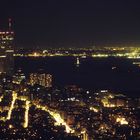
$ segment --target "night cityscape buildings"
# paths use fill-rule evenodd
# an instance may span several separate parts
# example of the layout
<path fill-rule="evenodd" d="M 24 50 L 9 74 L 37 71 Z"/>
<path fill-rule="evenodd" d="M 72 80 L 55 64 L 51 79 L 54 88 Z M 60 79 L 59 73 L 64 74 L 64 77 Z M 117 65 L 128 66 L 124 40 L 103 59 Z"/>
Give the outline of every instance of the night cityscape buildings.
<path fill-rule="evenodd" d="M 140 78 L 140 47 L 139 43 L 140 29 L 140 20 L 139 16 L 140 12 L 139 6 L 140 2 L 116 0 L 118 1 L 90 0 L 56 0 L 38 1 L 34 0 L 26 1 L 13 1 L 5 0 L 1 2 L 0 15 L 0 26 L 3 30 L 0 30 L 0 140 L 140 140 L 140 88 L 139 84 Z M 7 24 L 2 21 L 11 16 L 15 23 L 12 27 L 12 22 L 9 18 L 8 29 L 6 26 Z"/>
<path fill-rule="evenodd" d="M 40 85 L 44 87 L 52 87 L 52 75 L 44 73 L 31 73 L 30 76 L 30 82 L 32 86 L 36 84 Z"/>
<path fill-rule="evenodd" d="M 11 29 L 11 19 L 9 19 L 9 29 L 5 31 L 0 31 L 0 72 L 3 73 L 7 73 L 9 76 L 9 74 L 13 74 L 14 68 L 14 55 L 13 57 L 14 53 L 14 33 Z"/>
<path fill-rule="evenodd" d="M 80 71 L 81 67 L 85 72 L 85 76 L 87 75 L 86 71 L 83 69 L 85 64 L 89 62 L 91 71 L 94 66 L 91 62 L 96 63 L 97 58 L 99 65 L 103 61 L 109 61 L 111 56 L 111 62 L 106 63 L 107 70 L 105 70 L 105 74 L 109 73 L 109 77 L 111 73 L 122 75 L 121 69 L 123 67 L 121 63 L 118 66 L 118 62 L 124 62 L 129 60 L 131 64 L 129 67 L 126 67 L 126 72 L 123 74 L 130 74 L 129 70 L 139 72 L 139 48 L 135 47 L 126 48 L 126 47 L 110 47 L 106 48 L 92 48 L 86 49 L 82 48 L 76 49 L 71 48 L 67 49 L 59 48 L 60 49 L 36 50 L 30 50 L 16 49 L 14 54 L 12 53 L 12 58 L 14 58 L 16 66 L 12 75 L 11 73 L 11 69 L 7 70 L 7 67 L 3 67 L 8 71 L 1 71 L 0 80 L 0 130 L 1 134 L 0 139 L 38 139 L 67 140 L 88 140 L 113 139 L 115 140 L 140 139 L 140 123 L 139 119 L 140 113 L 140 98 L 132 97 L 126 93 L 122 94 L 121 88 L 118 93 L 111 90 L 102 90 L 102 88 L 97 88 L 95 85 L 90 89 L 78 86 L 78 83 L 83 82 L 79 80 L 72 85 L 66 80 L 65 79 L 69 74 L 71 80 L 80 74 L 80 79 L 84 75 Z M 63 81 L 65 81 L 65 86 L 53 81 L 60 78 Z M 14 51 L 5 50 L 3 54 L 7 52 L 13 52 Z M 116 63 L 112 62 L 113 58 L 118 61 Z M 93 71 L 90 72 L 90 78 L 93 74 Z M 88 71 L 89 74 L 89 67 L 85 67 Z M 101 66 L 100 68 L 96 71 L 101 71 Z M 90 84 L 90 80 L 85 82 Z M 133 76 L 136 73 L 131 72 Z M 6 54 L 5 59 L 8 61 Z M 49 69 L 49 73 L 45 71 Z M 58 72 L 58 76 L 54 74 Z M 100 87 L 103 83 L 99 83 Z M 66 65 L 66 68 L 61 66 Z M 45 70 L 45 65 L 48 68 Z M 99 74 L 98 77 L 93 77 L 99 79 Z M 97 64 L 94 65 L 98 68 Z M 8 63 L 11 63 L 10 59 Z M 73 76 L 73 70 L 75 74 Z M 110 88 L 107 85 L 106 88 Z M 8 36 L 7 38 L 9 42 Z"/>

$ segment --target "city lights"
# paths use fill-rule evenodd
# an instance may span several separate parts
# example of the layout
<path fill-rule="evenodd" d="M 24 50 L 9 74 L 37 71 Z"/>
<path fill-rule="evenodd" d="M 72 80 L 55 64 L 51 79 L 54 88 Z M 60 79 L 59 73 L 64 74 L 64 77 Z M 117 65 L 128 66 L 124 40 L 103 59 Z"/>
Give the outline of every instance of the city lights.
<path fill-rule="evenodd" d="M 128 125 L 128 121 L 123 117 L 118 117 L 116 120 L 116 122 L 120 123 L 122 125 Z"/>
<path fill-rule="evenodd" d="M 26 128 L 28 127 L 29 120 L 28 116 L 30 105 L 30 101 L 25 101 L 26 105 L 25 106 L 25 118 L 24 116 L 25 120 L 23 127 L 24 125 L 24 128 Z"/>
<path fill-rule="evenodd" d="M 1 102 L 3 98 L 3 94 L 0 98 L 0 102 Z"/>
<path fill-rule="evenodd" d="M 47 112 L 54 118 L 56 122 L 55 125 L 64 125 L 66 129 L 66 132 L 69 133 L 74 133 L 74 130 L 70 128 L 62 118 L 63 117 L 59 116 L 61 115 L 56 112 L 54 112 L 50 110 L 46 107 L 34 104 L 37 108 Z"/>
<path fill-rule="evenodd" d="M 9 109 L 8 114 L 6 119 L 9 120 L 11 119 L 11 115 L 14 108 L 14 105 L 17 98 L 17 92 L 16 94 L 13 90 L 12 96 L 12 100 L 11 105 Z"/>
<path fill-rule="evenodd" d="M 30 76 L 30 82 L 32 86 L 36 84 L 46 87 L 52 87 L 52 75 L 51 74 L 43 73 L 31 73 Z"/>
<path fill-rule="evenodd" d="M 26 2 L 22 1 L 18 2 L 8 0 L 8 3 L 2 0 L 0 11 L 2 20 L 7 19 L 8 22 L 2 21 L 0 23 L 0 36 L 0 140 L 140 140 L 140 56 L 140 17 L 140 7 L 139 9 L 140 2 L 110 1 L 103 2 L 91 0 L 87 2 L 73 0 L 67 1 L 35 1 L 31 0 Z M 14 20 L 6 16 L 13 15 Z M 13 21 L 19 25 L 12 25 Z"/>
<path fill-rule="evenodd" d="M 99 110 L 98 109 L 94 107 L 90 107 L 90 111 L 91 110 L 95 112 L 99 112 Z"/>

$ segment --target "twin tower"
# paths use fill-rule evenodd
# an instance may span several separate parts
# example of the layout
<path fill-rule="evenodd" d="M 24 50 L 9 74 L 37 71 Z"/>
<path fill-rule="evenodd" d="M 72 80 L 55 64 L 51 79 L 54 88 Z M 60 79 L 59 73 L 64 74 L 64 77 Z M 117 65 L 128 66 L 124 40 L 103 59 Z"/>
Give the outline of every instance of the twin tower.
<path fill-rule="evenodd" d="M 9 19 L 9 29 L 2 31 L 0 29 L 0 73 L 6 73 L 8 75 L 12 75 L 14 71 L 14 33 L 11 28 L 11 19 Z"/>

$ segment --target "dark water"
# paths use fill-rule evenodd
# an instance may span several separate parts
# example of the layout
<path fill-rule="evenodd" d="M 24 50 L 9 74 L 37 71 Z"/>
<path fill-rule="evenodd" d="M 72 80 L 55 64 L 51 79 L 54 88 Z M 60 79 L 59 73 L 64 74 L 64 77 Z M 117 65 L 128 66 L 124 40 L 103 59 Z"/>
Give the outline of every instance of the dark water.
<path fill-rule="evenodd" d="M 76 58 L 72 57 L 57 57 L 35 58 L 19 58 L 17 57 L 15 61 L 16 64 L 15 69 L 22 68 L 23 72 L 27 75 L 31 72 L 36 72 L 40 69 L 53 75 L 53 84 L 59 86 L 63 86 L 71 84 L 75 84 L 80 86 L 81 87 L 92 89 L 107 89 L 126 92 L 129 94 L 137 95 L 140 96 L 140 67 L 136 66 L 132 64 L 132 60 L 116 58 L 92 58 L 80 59 L 80 65 L 78 68 L 76 65 Z M 112 67 L 116 67 L 116 68 L 112 70 Z"/>

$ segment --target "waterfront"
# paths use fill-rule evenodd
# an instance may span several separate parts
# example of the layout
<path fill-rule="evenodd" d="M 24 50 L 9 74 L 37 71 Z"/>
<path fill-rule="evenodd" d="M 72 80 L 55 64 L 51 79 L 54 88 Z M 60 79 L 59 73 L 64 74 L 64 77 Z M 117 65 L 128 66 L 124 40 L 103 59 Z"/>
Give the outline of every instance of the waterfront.
<path fill-rule="evenodd" d="M 136 65 L 133 65 L 133 59 L 119 58 L 115 58 L 111 57 L 107 58 L 90 58 L 92 57 L 84 58 L 80 58 L 80 65 L 76 65 L 76 57 L 44 57 L 46 58 L 38 57 L 29 58 L 21 57 L 16 57 L 15 60 L 15 67 L 16 69 L 21 68 L 26 75 L 27 75 L 32 72 L 43 71 L 43 72 L 47 72 L 53 75 L 53 86 L 57 86 L 76 85 L 83 88 L 92 89 L 96 90 L 97 89 L 106 89 L 118 91 L 123 92 L 126 94 L 133 96 L 140 96 L 139 94 L 140 88 L 139 84 L 140 78 L 140 67 Z"/>

